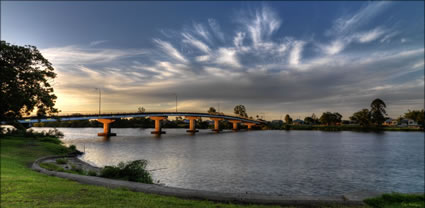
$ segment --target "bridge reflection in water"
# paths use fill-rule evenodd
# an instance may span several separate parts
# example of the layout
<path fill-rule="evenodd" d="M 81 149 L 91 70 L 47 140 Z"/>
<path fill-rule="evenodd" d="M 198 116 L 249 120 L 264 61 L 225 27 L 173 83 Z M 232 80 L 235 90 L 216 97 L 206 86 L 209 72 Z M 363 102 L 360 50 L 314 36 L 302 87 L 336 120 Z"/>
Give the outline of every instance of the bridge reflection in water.
<path fill-rule="evenodd" d="M 158 135 L 167 133 L 161 129 L 161 121 L 168 118 L 168 116 L 183 116 L 189 120 L 189 130 L 186 131 L 192 134 L 197 133 L 196 126 L 196 119 L 203 117 L 209 118 L 214 121 L 214 127 L 213 131 L 220 132 L 219 121 L 226 120 L 233 124 L 233 130 L 238 132 L 238 124 L 240 123 L 247 126 L 248 130 L 252 129 L 252 126 L 258 125 L 263 123 L 263 121 L 251 119 L 243 117 L 221 114 L 217 114 L 189 112 L 140 112 L 136 113 L 120 113 L 98 114 L 90 114 L 66 115 L 47 117 L 40 118 L 36 117 L 26 117 L 19 121 L 20 123 L 30 125 L 33 123 L 44 122 L 64 121 L 83 120 L 90 120 L 94 119 L 103 124 L 104 131 L 98 134 L 98 136 L 116 136 L 116 134 L 111 132 L 111 128 L 110 124 L 114 122 L 116 119 L 125 118 L 143 117 L 147 117 L 155 121 L 155 130 L 150 133 Z"/>

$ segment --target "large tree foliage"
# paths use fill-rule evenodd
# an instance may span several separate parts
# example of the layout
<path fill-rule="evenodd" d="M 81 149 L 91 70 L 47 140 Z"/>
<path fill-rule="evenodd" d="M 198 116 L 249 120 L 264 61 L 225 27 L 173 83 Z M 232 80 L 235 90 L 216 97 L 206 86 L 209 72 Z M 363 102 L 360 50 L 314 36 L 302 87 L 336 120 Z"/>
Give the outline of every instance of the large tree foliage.
<path fill-rule="evenodd" d="M 284 120 L 285 118 L 285 123 L 288 124 L 292 124 L 293 119 L 291 118 L 289 114 L 286 114 Z"/>
<path fill-rule="evenodd" d="M 342 118 L 342 115 L 337 112 L 333 113 L 329 112 L 324 112 L 320 118 L 320 122 L 323 124 L 330 125 L 335 125 L 336 123 L 340 123 Z"/>
<path fill-rule="evenodd" d="M 247 118 L 248 116 L 246 112 L 246 109 L 244 105 L 237 105 L 236 107 L 235 105 L 234 112 L 236 115 L 241 115 L 239 116 L 245 117 Z"/>
<path fill-rule="evenodd" d="M 49 83 L 56 75 L 54 69 L 49 61 L 43 57 L 36 47 L 32 46 L 20 46 L 14 45 L 1 41 L 0 63 L 1 67 L 0 74 L 1 87 L 0 100 L 0 121 L 13 122 L 25 115 L 29 115 L 33 110 L 37 110 L 37 116 L 42 117 L 43 115 L 59 112 L 54 106 L 57 97 L 53 94 L 53 89 Z"/>
<path fill-rule="evenodd" d="M 319 120 L 314 113 L 313 113 L 311 117 L 306 117 L 304 118 L 304 122 L 307 124 L 318 124 L 320 121 Z"/>
<path fill-rule="evenodd" d="M 387 115 L 385 108 L 386 108 L 386 104 L 381 99 L 377 98 L 378 99 L 373 100 L 371 104 L 370 103 L 371 111 L 370 109 L 371 118 L 372 122 L 379 126 L 383 125 L 382 124 L 386 119 L 385 120 L 385 115 Z"/>
<path fill-rule="evenodd" d="M 212 114 L 217 112 L 215 108 L 214 107 L 210 107 L 208 111 L 208 113 Z"/>
<path fill-rule="evenodd" d="M 424 124 L 424 119 L 425 113 L 423 109 L 421 110 L 408 110 L 407 114 L 406 112 L 404 116 L 404 117 L 410 119 L 414 120 L 416 122 L 420 125 L 424 125 L 425 123 Z"/>
<path fill-rule="evenodd" d="M 361 109 L 363 110 L 354 113 L 353 116 L 350 117 L 350 120 L 354 121 L 354 122 L 359 124 L 360 125 L 364 127 L 368 127 L 370 125 L 371 119 L 371 114 L 369 110 L 367 109 Z"/>

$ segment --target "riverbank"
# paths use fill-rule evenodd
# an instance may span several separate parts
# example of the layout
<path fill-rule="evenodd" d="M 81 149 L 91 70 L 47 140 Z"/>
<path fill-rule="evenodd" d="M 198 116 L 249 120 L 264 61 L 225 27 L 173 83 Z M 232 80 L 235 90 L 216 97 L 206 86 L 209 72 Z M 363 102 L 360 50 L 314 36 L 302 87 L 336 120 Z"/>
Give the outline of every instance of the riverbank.
<path fill-rule="evenodd" d="M 44 156 L 65 154 L 69 152 L 66 147 L 54 143 L 43 141 L 36 138 L 26 138 L 9 136 L 0 138 L 1 146 L 1 203 L 2 207 L 91 207 L 145 207 L 149 208 L 160 207 L 230 207 L 273 207 L 269 206 L 254 205 L 250 206 L 216 203 L 208 201 L 194 200 L 185 200 L 174 197 L 162 196 L 131 191 L 127 189 L 119 188 L 114 189 L 91 185 L 87 185 L 61 178 L 50 176 L 33 171 L 30 167 L 36 159 Z"/>
<path fill-rule="evenodd" d="M 265 206 L 253 206 L 215 203 L 207 201 L 191 200 L 187 200 L 179 199 L 174 197 L 160 196 L 152 194 L 139 193 L 124 189 L 113 189 L 89 185 L 85 185 L 64 179 L 54 177 L 41 174 L 31 170 L 29 167 L 35 159 L 44 156 L 62 154 L 68 153 L 68 149 L 47 139 L 28 138 L 16 137 L 6 137 L 0 139 L 1 143 L 1 201 L 2 207 L 76 207 L 80 206 L 91 207 L 194 207 L 267 207 Z"/>
<path fill-rule="evenodd" d="M 269 125 L 271 126 L 266 126 L 262 129 L 265 130 L 306 130 L 327 131 L 347 131 L 368 132 L 373 132 L 394 131 L 423 131 L 425 130 L 418 127 L 416 128 L 410 127 L 393 127 L 389 126 L 375 127 L 363 127 L 359 125 L 340 125 L 336 126 L 316 125 L 287 125 L 277 126 Z"/>

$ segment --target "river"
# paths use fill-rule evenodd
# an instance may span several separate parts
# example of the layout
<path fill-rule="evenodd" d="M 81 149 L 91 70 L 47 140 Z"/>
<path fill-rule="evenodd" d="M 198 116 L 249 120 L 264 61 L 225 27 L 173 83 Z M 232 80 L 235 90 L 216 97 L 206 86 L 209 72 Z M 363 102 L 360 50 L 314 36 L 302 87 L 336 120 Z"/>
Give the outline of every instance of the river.
<path fill-rule="evenodd" d="M 237 132 L 227 131 L 217 134 L 207 130 L 202 130 L 193 136 L 186 133 L 186 129 L 164 129 L 167 133 L 159 137 L 149 134 L 153 129 L 140 129 L 134 128 L 112 129 L 118 136 L 107 139 L 96 136 L 103 129 L 97 128 L 57 128 L 66 135 L 61 140 L 67 145 L 76 145 L 77 149 L 85 152 L 81 159 L 97 166 L 115 165 L 122 161 L 145 159 L 149 161 L 148 169 L 152 171 L 154 180 L 169 186 L 214 191 L 244 193 L 258 193 L 292 195 L 337 195 L 359 191 L 398 192 L 424 192 L 424 132 L 392 132 L 374 133 L 342 131 L 338 132 L 310 131 L 243 131 Z M 39 131 L 49 128 L 33 128 Z"/>

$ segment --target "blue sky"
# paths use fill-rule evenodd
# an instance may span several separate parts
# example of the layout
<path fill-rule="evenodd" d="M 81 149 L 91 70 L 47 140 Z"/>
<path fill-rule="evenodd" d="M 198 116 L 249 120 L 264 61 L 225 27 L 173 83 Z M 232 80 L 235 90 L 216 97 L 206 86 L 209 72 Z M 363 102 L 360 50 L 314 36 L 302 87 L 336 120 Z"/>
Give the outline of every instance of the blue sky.
<path fill-rule="evenodd" d="M 179 98 L 179 106 L 181 110 L 205 111 L 210 106 L 216 107 L 220 104 L 222 111 L 230 113 L 236 104 L 245 104 L 249 115 L 265 115 L 267 119 L 276 119 L 288 112 L 296 118 L 328 111 L 338 111 L 347 119 L 352 113 L 368 106 L 373 99 L 378 97 L 387 102 L 389 115 L 395 117 L 410 109 L 423 109 L 424 102 L 424 2 L 241 2 L 142 2 L 1 2 L 1 39 L 14 44 L 37 46 L 53 64 L 59 77 L 53 82 L 59 98 L 57 104 L 64 113 L 97 111 L 96 86 L 104 90 L 103 111 L 133 111 L 142 105 L 148 110 L 174 110 L 175 92 Z"/>

